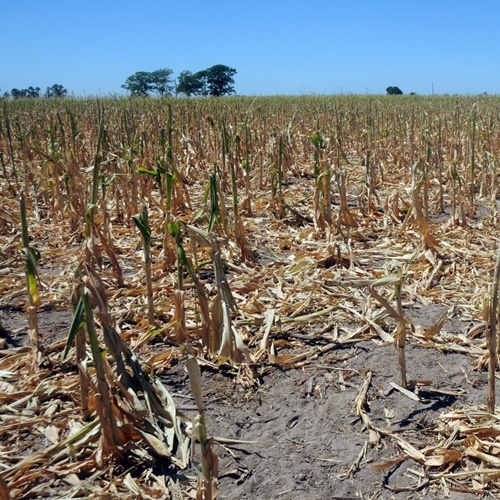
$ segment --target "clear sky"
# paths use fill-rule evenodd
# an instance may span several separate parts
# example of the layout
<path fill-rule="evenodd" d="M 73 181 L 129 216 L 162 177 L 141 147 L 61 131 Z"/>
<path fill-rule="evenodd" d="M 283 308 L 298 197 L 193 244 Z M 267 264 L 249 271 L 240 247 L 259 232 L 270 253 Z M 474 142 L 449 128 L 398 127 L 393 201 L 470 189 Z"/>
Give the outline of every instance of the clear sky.
<path fill-rule="evenodd" d="M 399 86 L 403 92 L 465 94 L 490 93 L 500 95 L 500 0 L 145 0 L 2 0 L 0 7 L 1 25 L 0 89 L 2 93 L 13 88 L 46 87 L 58 83 L 77 95 L 102 95 L 125 92 L 121 88 L 127 77 L 136 72 L 170 68 L 176 77 L 182 70 L 198 71 L 219 63 L 236 68 L 235 91 L 244 95 L 364 93 L 383 94 L 387 86 Z"/>

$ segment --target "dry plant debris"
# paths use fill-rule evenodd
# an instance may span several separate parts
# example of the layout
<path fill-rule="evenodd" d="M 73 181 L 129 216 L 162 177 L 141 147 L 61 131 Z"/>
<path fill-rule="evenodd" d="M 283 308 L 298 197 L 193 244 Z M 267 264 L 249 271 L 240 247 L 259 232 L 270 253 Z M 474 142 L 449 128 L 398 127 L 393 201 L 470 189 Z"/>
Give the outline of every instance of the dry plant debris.
<path fill-rule="evenodd" d="M 366 97 L 191 100 L 43 101 L 3 101 L 0 113 L 0 260 L 0 420 L 0 498 L 205 498 L 217 497 L 217 439 L 206 434 L 198 366 L 224 371 L 251 391 L 272 370 L 301 368 L 339 348 L 368 340 L 378 345 L 397 344 L 401 373 L 393 373 L 398 391 L 418 399 L 420 389 L 446 391 L 446 381 L 415 381 L 404 353 L 416 347 L 466 353 L 481 371 L 490 359 L 486 334 L 491 322 L 490 297 L 498 240 L 498 163 L 500 156 L 500 101 L 495 98 L 415 98 L 396 99 Z M 402 455 L 377 466 L 385 471 L 406 459 L 422 466 L 415 492 L 436 484 L 446 491 L 500 494 L 500 430 L 497 415 L 478 406 L 446 410 L 434 432 L 435 443 L 420 448 L 396 433 L 373 425 L 364 405 L 372 374 L 367 372 L 356 403 L 356 412 L 366 429 L 366 445 L 347 475 L 354 475 L 368 448 L 388 439 L 396 443 Z M 199 415 L 194 422 L 181 413 L 161 381 L 177 363 L 187 363 Z M 25 281 L 18 197 L 25 199 L 30 247 L 38 249 L 39 304 L 30 300 Z M 63 360 L 69 329 L 49 333 L 43 318 L 73 312 L 77 289 L 88 301 L 86 313 Z M 38 346 L 25 325 L 16 324 L 13 313 L 26 310 L 39 316 Z M 432 325 L 413 322 L 411 312 L 440 305 L 447 310 Z M 466 332 L 446 328 L 456 317 L 470 324 Z M 93 320 L 98 344 L 85 345 L 85 327 L 91 339 Z M 132 220 L 142 213 L 143 230 L 144 243 Z"/>

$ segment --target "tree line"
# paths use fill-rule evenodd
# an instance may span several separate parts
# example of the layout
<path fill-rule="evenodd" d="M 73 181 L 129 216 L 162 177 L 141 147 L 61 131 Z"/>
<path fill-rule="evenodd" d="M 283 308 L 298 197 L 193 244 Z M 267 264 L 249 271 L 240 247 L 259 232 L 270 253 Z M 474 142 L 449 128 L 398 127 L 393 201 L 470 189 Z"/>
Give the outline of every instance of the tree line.
<path fill-rule="evenodd" d="M 139 71 L 128 77 L 122 87 L 129 92 L 131 96 L 148 96 L 152 94 L 162 96 L 174 94 L 188 96 L 211 96 L 218 97 L 235 93 L 234 84 L 234 76 L 237 72 L 235 69 L 222 64 L 218 64 L 194 73 L 190 71 L 182 71 L 176 79 L 172 78 L 173 70 L 166 68 L 156 70 L 151 72 Z M 26 89 L 13 88 L 10 92 L 3 93 L 5 97 L 11 97 L 15 99 L 24 98 L 37 98 L 42 96 L 40 87 L 31 86 Z M 47 87 L 43 97 L 49 98 L 66 96 L 68 92 L 61 84 L 55 84 L 50 87 Z"/>
<path fill-rule="evenodd" d="M 128 77 L 125 84 L 121 86 L 133 96 L 147 96 L 153 94 L 162 96 L 172 94 L 189 96 L 212 96 L 217 97 L 234 93 L 234 76 L 237 72 L 235 69 L 221 64 L 217 64 L 206 69 L 193 73 L 187 70 L 180 73 L 176 81 L 172 76 L 173 70 L 166 68 L 150 72 L 139 71 Z"/>
<path fill-rule="evenodd" d="M 10 96 L 15 99 L 24 98 L 36 98 L 41 97 L 41 91 L 40 87 L 33 87 L 31 86 L 26 89 L 21 89 L 13 88 L 10 93 L 7 92 L 3 95 L 7 97 Z M 47 88 L 42 97 L 50 98 L 59 97 L 65 97 L 68 91 L 60 84 L 55 84 Z"/>

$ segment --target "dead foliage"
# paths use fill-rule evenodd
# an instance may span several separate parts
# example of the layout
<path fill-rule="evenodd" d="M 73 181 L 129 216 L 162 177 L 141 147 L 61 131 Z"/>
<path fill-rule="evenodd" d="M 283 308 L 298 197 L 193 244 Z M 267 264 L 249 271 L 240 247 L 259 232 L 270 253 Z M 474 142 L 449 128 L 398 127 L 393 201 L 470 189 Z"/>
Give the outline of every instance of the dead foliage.
<path fill-rule="evenodd" d="M 0 498 L 25 498 L 43 494 L 56 498 L 215 498 L 217 494 L 217 440 L 207 434 L 198 364 L 224 370 L 250 389 L 271 369 L 294 370 L 340 347 L 371 339 L 377 345 L 396 344 L 402 383 L 395 388 L 416 399 L 423 382 L 411 380 L 412 366 L 404 357 L 413 346 L 467 353 L 480 371 L 497 359 L 487 350 L 486 333 L 497 311 L 490 297 L 498 238 L 498 159 L 500 155 L 499 102 L 484 98 L 474 110 L 474 135 L 470 131 L 473 101 L 464 98 L 453 105 L 444 99 L 390 102 L 365 99 L 224 100 L 73 102 L 57 109 L 41 102 L 26 114 L 22 103 L 7 103 L 0 112 L 0 149 L 3 169 L 0 175 L 0 303 L 3 311 L 25 307 L 31 316 L 53 310 L 71 311 L 86 296 L 85 316 L 67 347 L 67 359 L 61 361 L 68 331 L 48 341 L 41 326 L 35 353 L 27 345 L 11 342 L 26 329 L 12 328 L 6 320 L 0 330 Z M 424 447 L 415 446 L 403 436 L 373 425 L 365 406 L 372 375 L 367 371 L 355 406 L 367 432 L 366 445 L 347 475 L 354 474 L 369 447 L 391 439 L 402 453 L 376 466 L 385 471 L 408 459 L 421 466 L 413 491 L 439 484 L 444 491 L 500 494 L 500 428 L 496 413 L 482 408 L 457 408 L 444 413 L 434 431 L 435 442 Z M 192 422 L 179 412 L 161 380 L 175 363 L 186 363 L 199 414 Z M 28 301 L 21 247 L 35 246 L 42 256 L 38 263 L 40 302 Z M 448 308 L 435 324 L 414 324 L 407 312 L 434 304 Z M 17 197 L 25 195 L 30 243 L 22 245 Z M 145 206 L 148 214 L 147 252 L 132 220 Z M 448 327 L 456 317 L 469 323 L 469 329 L 457 332 Z M 96 344 L 85 344 L 85 335 L 95 335 Z M 13 123 L 21 133 L 6 133 Z"/>

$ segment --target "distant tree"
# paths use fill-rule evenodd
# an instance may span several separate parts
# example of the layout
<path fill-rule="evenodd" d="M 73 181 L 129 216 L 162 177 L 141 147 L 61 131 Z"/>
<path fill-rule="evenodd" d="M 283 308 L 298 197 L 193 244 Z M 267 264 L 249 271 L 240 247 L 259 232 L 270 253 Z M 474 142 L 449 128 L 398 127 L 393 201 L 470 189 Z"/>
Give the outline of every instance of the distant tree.
<path fill-rule="evenodd" d="M 202 70 L 195 73 L 195 77 L 200 81 L 201 87 L 199 94 L 203 96 L 207 96 L 211 94 L 210 93 L 208 85 L 208 75 L 207 70 Z"/>
<path fill-rule="evenodd" d="M 139 71 L 128 77 L 125 83 L 122 87 L 130 92 L 132 96 L 147 96 L 151 93 L 155 93 L 162 96 L 171 93 L 175 89 L 171 77 L 173 70 L 166 68 L 150 72 Z"/>
<path fill-rule="evenodd" d="M 237 72 L 236 69 L 223 65 L 219 64 L 211 67 L 201 72 L 206 79 L 206 82 L 208 90 L 208 94 L 215 97 L 232 94 L 235 92 L 234 87 L 234 76 Z"/>
<path fill-rule="evenodd" d="M 26 89 L 27 97 L 34 98 L 38 98 L 40 95 L 40 87 L 33 87 L 31 86 Z"/>
<path fill-rule="evenodd" d="M 67 95 L 67 91 L 62 84 L 54 84 L 50 87 L 46 87 L 45 97 L 48 98 L 61 98 L 66 96 Z"/>
<path fill-rule="evenodd" d="M 401 95 L 404 93 L 396 86 L 391 86 L 386 89 L 387 95 Z"/>
<path fill-rule="evenodd" d="M 31 86 L 27 89 L 20 89 L 14 88 L 11 90 L 11 94 L 14 99 L 25 98 L 38 98 L 40 95 L 40 88 L 38 87 L 33 87 Z"/>
<path fill-rule="evenodd" d="M 132 96 L 147 96 L 152 89 L 151 86 L 151 82 L 150 73 L 141 71 L 135 73 L 127 78 L 125 83 L 122 87 L 130 92 Z"/>
<path fill-rule="evenodd" d="M 177 79 L 176 94 L 183 94 L 188 97 L 195 95 L 204 95 L 206 92 L 206 76 L 204 71 L 201 71 L 194 74 L 190 71 L 182 71 Z"/>
<path fill-rule="evenodd" d="M 174 90 L 174 85 L 170 76 L 174 73 L 171 69 L 165 68 L 154 71 L 149 74 L 150 84 L 151 91 L 155 92 L 162 96 L 169 94 Z"/>

